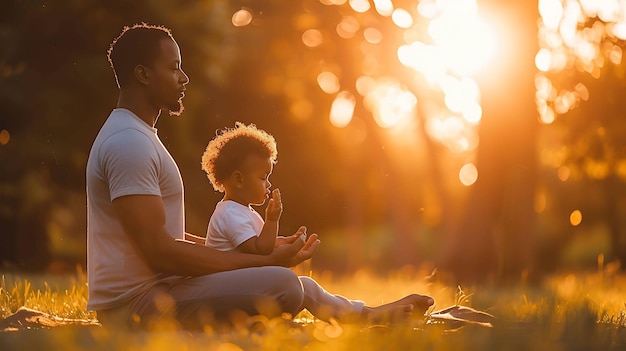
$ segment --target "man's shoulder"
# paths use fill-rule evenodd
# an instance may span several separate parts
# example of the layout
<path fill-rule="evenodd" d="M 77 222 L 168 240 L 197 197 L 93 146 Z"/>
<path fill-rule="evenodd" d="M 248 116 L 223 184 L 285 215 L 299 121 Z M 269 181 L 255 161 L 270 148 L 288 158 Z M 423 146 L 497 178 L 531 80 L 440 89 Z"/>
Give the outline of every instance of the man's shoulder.
<path fill-rule="evenodd" d="M 148 147 L 156 142 L 156 135 L 147 128 L 137 123 L 129 112 L 114 110 L 103 125 L 96 139 L 95 144 L 104 145 L 108 148 L 120 149 L 130 151 L 138 147 Z"/>
<path fill-rule="evenodd" d="M 108 134 L 114 134 L 121 131 L 135 131 L 133 132 L 149 135 L 154 134 L 153 128 L 151 128 L 143 122 L 138 120 L 131 112 L 123 109 L 116 109 L 111 112 L 101 129 L 100 133 L 106 136 Z"/>

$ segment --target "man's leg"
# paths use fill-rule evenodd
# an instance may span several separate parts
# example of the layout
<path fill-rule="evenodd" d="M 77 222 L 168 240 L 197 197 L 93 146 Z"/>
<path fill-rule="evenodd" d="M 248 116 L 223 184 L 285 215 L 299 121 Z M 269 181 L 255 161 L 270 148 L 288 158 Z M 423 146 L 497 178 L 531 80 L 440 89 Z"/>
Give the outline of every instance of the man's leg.
<path fill-rule="evenodd" d="M 294 315 L 302 309 L 303 295 L 303 290 L 301 282 L 291 270 L 281 267 L 268 266 L 262 267 L 248 268 L 196 277 L 178 281 L 170 287 L 169 293 L 176 302 L 176 318 L 187 329 L 198 329 L 208 324 L 228 321 L 234 311 L 242 311 L 249 315 L 262 314 L 271 317 L 279 316 L 283 311 Z"/>
<path fill-rule="evenodd" d="M 160 327 L 177 327 L 178 325 L 174 317 L 176 309 L 176 303 L 169 293 L 170 285 L 166 282 L 161 282 L 153 286 L 145 292 L 135 297 L 125 304 L 121 306 L 111 309 L 97 311 L 97 317 L 104 327 L 116 330 L 129 330 L 152 329 Z"/>

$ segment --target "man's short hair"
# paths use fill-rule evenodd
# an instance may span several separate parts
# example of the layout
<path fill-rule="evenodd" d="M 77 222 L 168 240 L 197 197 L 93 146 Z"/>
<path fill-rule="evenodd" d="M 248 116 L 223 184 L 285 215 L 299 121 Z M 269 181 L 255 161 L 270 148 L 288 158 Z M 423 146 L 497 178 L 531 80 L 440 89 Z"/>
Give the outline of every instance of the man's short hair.
<path fill-rule="evenodd" d="M 107 52 L 107 58 L 114 72 L 117 84 L 120 89 L 126 85 L 134 69 L 138 65 L 151 65 L 160 53 L 162 40 L 167 38 L 174 40 L 170 29 L 162 26 L 141 23 L 130 26 L 125 26 L 119 36 L 114 39 Z"/>

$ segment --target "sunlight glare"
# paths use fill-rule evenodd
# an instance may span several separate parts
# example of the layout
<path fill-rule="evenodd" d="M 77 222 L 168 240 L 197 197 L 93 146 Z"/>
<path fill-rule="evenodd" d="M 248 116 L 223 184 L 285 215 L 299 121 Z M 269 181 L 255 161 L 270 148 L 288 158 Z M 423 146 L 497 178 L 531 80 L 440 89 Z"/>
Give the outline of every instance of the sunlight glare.
<path fill-rule="evenodd" d="M 252 13 L 247 9 L 242 8 L 234 13 L 231 20 L 233 25 L 237 27 L 240 27 L 245 26 L 251 23 L 252 19 Z"/>
<path fill-rule="evenodd" d="M 465 186 L 470 186 L 476 182 L 478 178 L 478 171 L 476 166 L 472 163 L 468 163 L 464 165 L 460 168 L 459 175 L 459 179 L 461 183 Z"/>
<path fill-rule="evenodd" d="M 539 13 L 543 21 L 543 25 L 547 28 L 551 30 L 556 30 L 559 26 L 562 17 L 563 11 L 563 6 L 561 0 L 539 0 Z"/>
<path fill-rule="evenodd" d="M 318 84 L 322 91 L 328 94 L 333 94 L 338 92 L 340 88 L 340 83 L 338 77 L 331 72 L 325 71 L 318 74 L 317 79 Z"/>
<path fill-rule="evenodd" d="M 341 91 L 336 97 L 331 106 L 330 115 L 330 121 L 335 127 L 342 128 L 348 125 L 352 119 L 356 102 L 356 100 L 353 94 L 347 91 Z"/>
<path fill-rule="evenodd" d="M 420 1 L 417 7 L 417 10 L 420 15 L 425 18 L 430 19 L 431 19 L 437 16 L 440 11 L 440 10 L 435 1 L 431 0 L 429 1 Z"/>
<path fill-rule="evenodd" d="M 597 7 L 598 13 L 598 17 L 604 22 L 617 22 L 623 14 L 620 12 L 621 1 L 600 1 L 601 5 Z"/>
<path fill-rule="evenodd" d="M 480 104 L 478 103 L 473 103 L 465 107 L 464 110 L 463 109 L 462 114 L 465 120 L 469 123 L 473 125 L 475 125 L 479 124 L 482 118 L 482 108 Z"/>
<path fill-rule="evenodd" d="M 474 81 L 466 77 L 459 79 L 450 76 L 446 76 L 440 83 L 441 88 L 445 95 L 445 106 L 451 111 L 461 113 L 474 104 L 479 100 L 479 87 Z"/>
<path fill-rule="evenodd" d="M 397 56 L 402 64 L 415 70 L 423 75 L 430 83 L 434 83 L 442 79 L 446 74 L 446 64 L 443 58 L 443 53 L 437 48 L 431 45 L 427 45 L 419 41 L 415 41 L 409 45 L 403 45 L 398 48 Z"/>
<path fill-rule="evenodd" d="M 623 22 L 616 23 L 609 27 L 611 31 L 611 33 L 617 37 L 617 38 L 622 40 L 626 40 L 626 23 L 622 21 Z"/>
<path fill-rule="evenodd" d="M 403 89 L 399 84 L 391 81 L 380 82 L 369 91 L 365 97 L 364 103 L 372 113 L 377 124 L 383 128 L 388 128 L 403 124 L 412 118 L 417 102 L 417 100 L 411 92 Z"/>
<path fill-rule="evenodd" d="M 456 12 L 445 13 L 431 21 L 428 27 L 428 32 L 436 44 L 443 52 L 442 58 L 446 58 L 449 68 L 461 75 L 465 75 L 473 73 L 488 63 L 494 55 L 495 49 L 495 37 L 493 32 L 488 25 L 476 16 L 471 17 L 466 14 Z"/>
<path fill-rule="evenodd" d="M 315 29 L 309 29 L 302 34 L 302 40 L 303 42 L 306 46 L 311 48 L 316 47 L 322 44 L 323 38 L 323 37 L 320 31 Z"/>
<path fill-rule="evenodd" d="M 478 141 L 474 128 L 467 128 L 463 119 L 456 116 L 449 116 L 444 118 L 438 117 L 429 118 L 427 122 L 427 130 L 428 134 L 446 146 L 450 151 L 457 153 L 462 153 L 476 148 Z"/>
<path fill-rule="evenodd" d="M 408 28 L 412 26 L 413 24 L 413 19 L 411 15 L 407 10 L 398 8 L 398 9 L 394 10 L 392 14 L 392 20 L 396 26 L 400 27 L 401 28 Z"/>

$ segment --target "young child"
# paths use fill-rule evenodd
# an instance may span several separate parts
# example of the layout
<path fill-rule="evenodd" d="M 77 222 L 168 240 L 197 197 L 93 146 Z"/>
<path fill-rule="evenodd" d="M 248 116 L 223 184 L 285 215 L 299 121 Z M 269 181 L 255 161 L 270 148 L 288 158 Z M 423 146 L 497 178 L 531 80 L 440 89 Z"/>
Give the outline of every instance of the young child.
<path fill-rule="evenodd" d="M 269 254 L 277 246 L 289 238 L 278 236 L 278 222 L 283 209 L 279 189 L 270 190 L 271 185 L 269 178 L 277 159 L 276 140 L 268 133 L 251 125 L 236 123 L 235 128 L 224 130 L 210 141 L 202 158 L 202 166 L 215 190 L 224 193 L 224 198 L 218 203 L 209 223 L 206 245 L 222 250 L 239 250 L 246 253 Z M 303 287 L 304 297 L 301 309 L 307 308 L 315 317 L 328 321 L 331 317 L 343 321 L 378 321 L 402 318 L 412 314 L 414 310 L 423 313 L 434 301 L 430 297 L 416 294 L 412 294 L 394 302 L 374 307 L 365 306 L 364 302 L 357 300 L 350 300 L 342 296 L 328 293 L 314 280 L 308 277 L 299 277 Z M 265 214 L 265 220 L 250 206 L 263 204 L 269 198 Z M 306 228 L 302 227 L 295 235 L 306 235 Z"/>
<path fill-rule="evenodd" d="M 277 159 L 276 139 L 264 131 L 258 129 L 253 125 L 247 126 L 237 122 L 235 129 L 226 130 L 211 141 L 202 157 L 202 167 L 206 172 L 215 190 L 224 193 L 224 198 L 217 204 L 209 223 L 205 245 L 224 251 L 237 249 L 241 252 L 266 255 L 272 252 L 276 244 L 282 205 L 279 189 L 270 190 L 271 185 L 269 178 Z M 265 220 L 251 207 L 263 205 L 269 197 L 268 204 L 265 211 Z"/>

